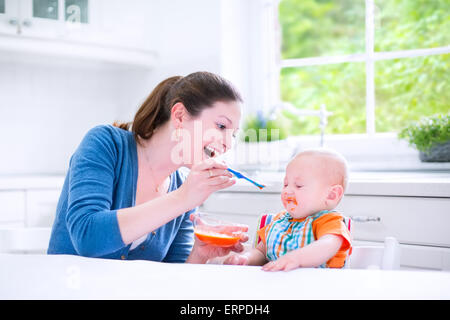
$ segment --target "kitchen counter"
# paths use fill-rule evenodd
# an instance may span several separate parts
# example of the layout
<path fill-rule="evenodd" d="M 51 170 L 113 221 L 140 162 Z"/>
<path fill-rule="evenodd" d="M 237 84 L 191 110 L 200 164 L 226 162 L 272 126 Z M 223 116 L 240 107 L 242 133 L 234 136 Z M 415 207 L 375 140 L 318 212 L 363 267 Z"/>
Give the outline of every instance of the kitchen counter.
<path fill-rule="evenodd" d="M 435 197 L 450 198 L 450 172 L 399 172 L 351 172 L 349 176 L 349 184 L 345 195 L 373 195 Z M 250 192 L 279 193 L 281 192 L 284 176 L 284 172 L 259 172 L 248 176 L 257 182 L 266 185 L 266 189 L 260 190 L 245 180 L 239 179 L 235 185 L 221 192 Z"/>
<path fill-rule="evenodd" d="M 90 258 L 68 255 L 26 255 L 0 254 L 1 271 L 0 276 L 0 299 L 205 299 L 287 299 L 450 299 L 450 273 L 434 271 L 401 271 L 346 269 L 341 270 L 325 269 L 298 269 L 288 272 L 263 272 L 260 267 L 250 266 L 241 266 L 174 264 L 146 261 L 124 261 Z M 309 288 L 306 290 L 298 290 L 298 288 Z"/>

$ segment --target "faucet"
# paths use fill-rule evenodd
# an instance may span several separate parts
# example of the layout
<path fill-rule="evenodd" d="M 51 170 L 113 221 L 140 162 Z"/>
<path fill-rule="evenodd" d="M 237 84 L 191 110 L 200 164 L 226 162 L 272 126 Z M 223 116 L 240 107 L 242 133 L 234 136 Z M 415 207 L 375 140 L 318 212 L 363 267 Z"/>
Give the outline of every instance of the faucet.
<path fill-rule="evenodd" d="M 324 136 L 326 125 L 327 127 L 328 119 L 327 121 L 328 116 L 329 116 L 333 114 L 332 112 L 326 110 L 326 108 L 325 104 L 320 105 L 320 110 L 306 110 L 295 108 L 291 103 L 283 102 L 281 106 L 281 108 L 290 112 L 298 116 L 316 116 L 320 118 L 320 120 L 319 127 L 321 131 L 321 135 L 320 146 L 323 147 L 324 145 Z"/>
<path fill-rule="evenodd" d="M 320 147 L 324 147 L 324 139 L 325 129 L 328 123 L 328 117 L 334 113 L 327 110 L 325 104 L 321 104 L 320 110 L 307 110 L 295 108 L 292 104 L 287 102 L 282 102 L 280 109 L 286 110 L 291 113 L 298 116 L 315 116 L 320 118 L 319 127 L 321 131 L 320 138 Z M 298 153 L 299 147 L 297 146 L 293 151 L 291 157 Z"/>

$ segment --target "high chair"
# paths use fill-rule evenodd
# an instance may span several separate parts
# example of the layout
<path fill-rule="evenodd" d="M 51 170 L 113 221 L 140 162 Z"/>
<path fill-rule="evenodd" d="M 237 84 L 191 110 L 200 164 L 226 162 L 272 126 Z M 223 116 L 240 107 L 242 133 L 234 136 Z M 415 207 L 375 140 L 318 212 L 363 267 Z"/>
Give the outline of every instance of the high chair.
<path fill-rule="evenodd" d="M 378 246 L 372 245 L 363 246 L 361 245 L 352 246 L 350 254 L 345 263 L 344 268 L 357 269 L 373 269 L 394 270 L 400 268 L 400 249 L 398 241 L 393 237 L 386 237 L 384 243 L 384 244 Z M 257 230 L 258 230 L 271 223 L 275 214 L 261 214 L 258 219 Z M 352 221 L 351 217 L 344 216 L 344 222 L 351 234 L 352 232 Z M 258 234 L 256 232 L 254 244 L 255 247 L 261 240 Z"/>
<path fill-rule="evenodd" d="M 386 237 L 384 243 L 378 246 L 372 245 L 364 245 L 353 246 L 352 253 L 349 257 L 346 262 L 345 268 L 356 269 L 372 269 L 395 270 L 400 268 L 400 249 L 398 241 L 393 237 Z"/>

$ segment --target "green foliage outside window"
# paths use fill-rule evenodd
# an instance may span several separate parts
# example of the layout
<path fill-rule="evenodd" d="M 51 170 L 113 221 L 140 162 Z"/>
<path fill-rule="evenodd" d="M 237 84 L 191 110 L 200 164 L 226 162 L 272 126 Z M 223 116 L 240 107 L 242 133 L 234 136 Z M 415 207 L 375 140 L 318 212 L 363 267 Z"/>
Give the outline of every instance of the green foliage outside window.
<path fill-rule="evenodd" d="M 396 132 L 412 121 L 438 113 L 447 113 L 450 107 L 450 53 L 421 57 L 376 61 L 375 66 L 375 96 L 376 100 L 375 123 L 377 132 Z M 282 59 L 288 59 L 365 53 L 365 0 L 281 0 L 279 7 L 279 19 L 282 31 Z M 366 133 L 365 96 L 365 64 L 359 62 L 329 65 L 291 68 L 282 68 L 280 76 L 281 99 L 303 109 L 319 109 L 322 103 L 334 114 L 328 118 L 327 134 Z M 375 0 L 375 51 L 390 51 L 450 46 L 450 0 Z M 294 120 L 290 134 L 319 134 L 318 119 L 307 117 L 298 119 L 285 113 Z"/>

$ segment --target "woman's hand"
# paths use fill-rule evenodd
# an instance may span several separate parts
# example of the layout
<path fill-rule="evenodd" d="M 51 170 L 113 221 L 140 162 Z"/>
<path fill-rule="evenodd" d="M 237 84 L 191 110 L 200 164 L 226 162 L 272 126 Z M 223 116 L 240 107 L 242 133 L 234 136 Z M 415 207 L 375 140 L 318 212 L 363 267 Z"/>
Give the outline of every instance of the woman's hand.
<path fill-rule="evenodd" d="M 200 205 L 214 192 L 231 186 L 235 184 L 236 180 L 232 178 L 232 174 L 227 170 L 227 166 L 222 162 L 220 162 L 212 158 L 210 158 L 197 164 L 193 165 L 187 178 L 179 189 L 183 201 L 187 201 L 190 208 L 194 208 Z"/>
<path fill-rule="evenodd" d="M 239 242 L 232 246 L 228 247 L 221 247 L 216 245 L 212 245 L 204 242 L 195 237 L 194 245 L 190 255 L 186 262 L 191 263 L 206 263 L 210 259 L 218 257 L 222 257 L 228 255 L 231 251 L 240 253 L 244 251 L 244 246 L 241 244 L 248 241 L 248 234 L 243 233 L 240 238 Z M 240 231 L 247 232 L 249 227 L 243 225 L 244 226 L 227 226 L 230 232 Z M 193 220 L 195 214 L 191 214 L 190 219 Z"/>
<path fill-rule="evenodd" d="M 261 241 L 256 247 L 248 251 L 243 254 L 235 254 L 231 255 L 224 260 L 223 264 L 238 265 L 263 265 L 266 261 L 265 253 L 266 251 L 265 244 Z"/>
<path fill-rule="evenodd" d="M 240 252 L 244 251 L 244 247 L 240 242 L 231 247 L 222 247 L 205 243 L 197 238 L 195 240 L 194 246 L 191 252 L 190 259 L 186 262 L 195 263 L 206 263 L 210 259 L 218 257 L 222 257 L 228 255 L 232 251 L 236 252 Z M 249 239 L 246 235 L 246 237 L 245 241 Z"/>
<path fill-rule="evenodd" d="M 232 255 L 231 255 L 224 260 L 223 264 L 228 265 L 248 265 L 250 260 L 248 256 L 243 254 L 234 254 Z"/>

